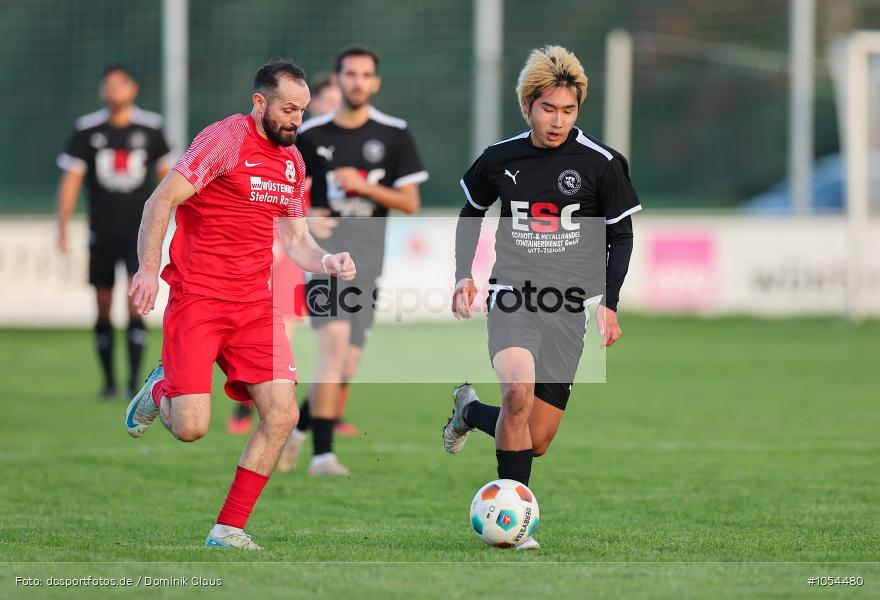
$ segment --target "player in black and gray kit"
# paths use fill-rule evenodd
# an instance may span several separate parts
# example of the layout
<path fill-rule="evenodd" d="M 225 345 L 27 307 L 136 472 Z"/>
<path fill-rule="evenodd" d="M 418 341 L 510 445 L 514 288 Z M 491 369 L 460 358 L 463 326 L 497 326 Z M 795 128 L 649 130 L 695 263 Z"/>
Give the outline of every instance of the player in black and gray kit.
<path fill-rule="evenodd" d="M 58 156 L 57 163 L 64 172 L 58 191 L 58 246 L 66 254 L 68 247 L 68 224 L 85 179 L 89 204 L 89 281 L 96 288 L 97 318 L 94 333 L 104 378 L 102 397 L 109 400 L 117 396 L 113 364 L 113 330 L 110 320 L 112 293 L 117 262 L 124 262 L 130 278 L 138 269 L 136 243 L 144 204 L 157 182 L 168 173 L 169 164 L 165 158 L 170 150 L 162 131 L 162 118 L 157 114 L 143 110 L 133 104 L 138 92 L 137 82 L 125 67 L 115 65 L 105 70 L 101 78 L 99 92 L 106 108 L 79 118 L 65 151 Z M 131 305 L 127 335 L 130 367 L 127 396 L 131 396 L 140 386 L 140 369 L 147 333 L 143 322 Z"/>
<path fill-rule="evenodd" d="M 308 471 L 313 475 L 349 475 L 348 469 L 341 465 L 332 450 L 333 428 L 338 406 L 344 399 L 361 358 L 365 342 L 374 321 L 374 300 L 384 261 L 386 218 L 392 209 L 411 214 L 418 210 L 420 203 L 418 185 L 428 179 L 405 121 L 382 113 L 370 105 L 370 98 L 379 91 L 378 56 L 367 47 L 350 47 L 341 51 L 336 60 L 336 78 L 344 101 L 336 112 L 309 120 L 300 127 L 297 145 L 305 161 L 308 175 L 312 178 L 310 215 L 312 232 L 328 252 L 344 247 L 358 264 L 358 275 L 354 281 L 344 284 L 324 275 L 313 275 L 306 285 L 306 300 L 312 324 L 318 331 L 320 353 L 315 381 L 301 409 L 301 417 L 279 460 L 277 468 L 282 471 L 294 468 L 307 427 L 313 430 L 314 455 Z"/>
<path fill-rule="evenodd" d="M 473 428 L 495 437 L 498 478 L 516 480 L 528 485 L 533 457 L 545 454 L 556 433 L 569 397 L 584 344 L 589 304 L 598 303 L 596 315 L 604 347 L 612 344 L 622 335 L 616 317 L 618 298 L 632 251 L 632 214 L 642 208 L 630 181 L 626 158 L 573 126 L 586 93 L 587 79 L 579 60 L 562 47 L 550 46 L 532 51 L 518 81 L 517 93 L 523 115 L 532 129 L 488 147 L 460 181 L 466 196 L 456 231 L 456 286 L 452 309 L 457 318 L 469 318 L 476 291 L 471 270 L 483 216 L 496 199 L 501 201 L 501 217 L 496 235 L 496 258 L 490 282 L 488 325 L 489 354 L 501 386 L 501 407 L 482 404 L 470 384 L 457 387 L 453 392 L 454 411 L 444 430 L 444 446 L 449 453 L 459 453 Z M 517 548 L 538 548 L 537 542 L 530 538 Z"/>

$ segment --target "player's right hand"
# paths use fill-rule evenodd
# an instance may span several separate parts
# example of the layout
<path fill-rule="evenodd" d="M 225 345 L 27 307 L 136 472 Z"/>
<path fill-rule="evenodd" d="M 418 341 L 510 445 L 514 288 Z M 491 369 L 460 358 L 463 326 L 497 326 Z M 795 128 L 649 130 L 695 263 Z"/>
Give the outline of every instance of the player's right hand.
<path fill-rule="evenodd" d="M 135 309 L 136 313 L 144 316 L 154 309 L 159 286 L 157 273 L 149 273 L 139 270 L 134 276 L 128 294 Z"/>
<path fill-rule="evenodd" d="M 322 260 L 322 264 L 326 273 L 330 275 L 346 281 L 354 279 L 356 272 L 355 264 L 348 251 L 336 254 L 327 254 Z"/>
<path fill-rule="evenodd" d="M 332 213 L 326 208 L 311 208 L 308 213 L 307 218 L 308 227 L 313 237 L 320 239 L 324 239 L 329 238 L 333 230 L 338 224 L 337 220 L 328 216 Z"/>
<path fill-rule="evenodd" d="M 478 291 L 472 278 L 464 278 L 457 282 L 453 295 L 452 306 L 452 312 L 457 320 L 466 319 L 470 319 L 472 315 L 471 305 Z"/>

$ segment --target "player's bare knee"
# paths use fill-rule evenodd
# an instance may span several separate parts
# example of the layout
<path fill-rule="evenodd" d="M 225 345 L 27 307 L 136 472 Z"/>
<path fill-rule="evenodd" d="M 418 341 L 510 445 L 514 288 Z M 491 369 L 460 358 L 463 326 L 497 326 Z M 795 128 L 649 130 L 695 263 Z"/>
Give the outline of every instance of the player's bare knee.
<path fill-rule="evenodd" d="M 523 403 L 531 398 L 533 391 L 533 386 L 523 383 L 504 383 L 502 387 L 503 391 L 503 399 L 506 401 L 510 401 L 518 403 Z"/>
<path fill-rule="evenodd" d="M 295 426 L 299 421 L 300 415 L 300 411 L 295 398 L 292 401 L 289 409 L 290 413 L 290 422 L 291 420 Z"/>
<path fill-rule="evenodd" d="M 288 435 L 298 421 L 299 417 L 299 410 L 294 401 L 275 406 L 261 414 L 261 423 L 279 435 L 284 436 Z"/>
<path fill-rule="evenodd" d="M 289 434 L 291 430 L 295 427 L 299 420 L 300 415 L 299 410 L 295 402 L 293 402 L 291 407 L 288 408 L 286 412 L 284 422 Z"/>
<path fill-rule="evenodd" d="M 176 439 L 185 442 L 193 442 L 205 436 L 208 429 L 207 425 L 196 423 L 189 423 L 181 424 L 173 423 L 172 433 Z"/>
<path fill-rule="evenodd" d="M 516 419 L 523 418 L 527 419 L 531 411 L 532 401 L 532 389 L 529 385 L 517 383 L 505 384 L 502 399 L 503 410 L 507 417 Z"/>

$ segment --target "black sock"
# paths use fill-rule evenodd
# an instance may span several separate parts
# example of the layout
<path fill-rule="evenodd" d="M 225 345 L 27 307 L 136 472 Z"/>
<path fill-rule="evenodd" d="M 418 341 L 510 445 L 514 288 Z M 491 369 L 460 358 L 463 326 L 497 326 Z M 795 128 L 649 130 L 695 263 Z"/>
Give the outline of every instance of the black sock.
<path fill-rule="evenodd" d="M 299 420 L 295 428 L 302 432 L 303 432 L 308 430 L 312 424 L 312 421 L 310 413 L 308 396 L 307 395 L 299 409 L 300 415 Z"/>
<path fill-rule="evenodd" d="M 139 388 L 142 359 L 147 340 L 148 333 L 146 328 L 142 319 L 138 318 L 130 320 L 127 335 L 130 373 L 129 388 L 135 390 Z"/>
<path fill-rule="evenodd" d="M 115 380 L 113 372 L 113 349 L 114 333 L 112 325 L 109 321 L 98 321 L 95 326 L 94 331 L 96 347 L 98 354 L 105 381 L 105 387 L 110 388 L 115 388 Z"/>
<path fill-rule="evenodd" d="M 252 413 L 252 409 L 250 404 L 246 402 L 237 402 L 234 414 L 237 419 L 244 419 L 250 417 Z"/>
<path fill-rule="evenodd" d="M 533 457 L 533 449 L 529 449 L 517 451 L 496 450 L 497 465 L 497 471 L 499 479 L 509 479 L 518 481 L 528 486 Z"/>
<path fill-rule="evenodd" d="M 311 418 L 311 425 L 313 432 L 313 455 L 318 455 L 328 453 L 332 451 L 332 444 L 334 419 Z"/>
<path fill-rule="evenodd" d="M 483 404 L 478 400 L 467 405 L 464 411 L 463 418 L 466 425 L 476 428 L 495 438 L 496 423 L 500 413 L 500 407 Z"/>

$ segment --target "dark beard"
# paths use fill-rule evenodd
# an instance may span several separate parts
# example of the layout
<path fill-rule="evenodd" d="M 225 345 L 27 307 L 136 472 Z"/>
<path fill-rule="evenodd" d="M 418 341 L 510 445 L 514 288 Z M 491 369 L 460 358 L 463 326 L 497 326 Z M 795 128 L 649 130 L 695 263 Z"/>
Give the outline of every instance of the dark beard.
<path fill-rule="evenodd" d="M 273 130 L 265 112 L 262 117 L 262 124 L 268 140 L 275 145 L 283 147 L 288 147 L 294 144 L 296 140 L 296 129 L 292 132 L 285 132 L 279 127 Z M 284 137 L 284 133 L 290 135 L 290 138 Z"/>
<path fill-rule="evenodd" d="M 363 101 L 359 103 L 354 103 L 345 93 L 341 93 L 343 102 L 349 110 L 356 110 L 369 103 L 370 98 L 368 97 Z"/>

